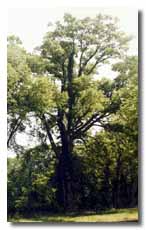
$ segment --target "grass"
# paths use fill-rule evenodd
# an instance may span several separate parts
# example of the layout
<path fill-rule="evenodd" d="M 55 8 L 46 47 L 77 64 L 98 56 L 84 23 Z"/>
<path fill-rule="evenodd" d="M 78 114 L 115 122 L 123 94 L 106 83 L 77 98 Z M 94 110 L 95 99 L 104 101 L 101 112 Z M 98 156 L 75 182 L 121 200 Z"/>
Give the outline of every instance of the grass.
<path fill-rule="evenodd" d="M 10 219 L 7 220 L 10 222 L 51 222 L 49 223 L 56 222 L 76 222 L 80 223 L 89 222 L 100 222 L 98 223 L 105 222 L 137 222 L 138 220 L 138 210 L 135 208 L 131 209 L 120 209 L 116 210 L 114 209 L 107 211 L 103 213 L 103 212 L 99 214 L 94 213 L 70 214 L 63 215 L 65 214 L 56 215 L 58 214 L 51 214 L 47 216 L 38 216 L 31 218 L 27 218 L 18 217 L 14 217 Z"/>

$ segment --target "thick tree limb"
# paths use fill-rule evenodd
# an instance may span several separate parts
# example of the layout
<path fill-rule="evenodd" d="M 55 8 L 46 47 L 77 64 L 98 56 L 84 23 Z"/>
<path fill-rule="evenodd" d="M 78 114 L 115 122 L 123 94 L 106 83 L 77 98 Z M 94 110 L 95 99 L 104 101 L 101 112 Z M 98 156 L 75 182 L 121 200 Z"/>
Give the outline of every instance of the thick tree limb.
<path fill-rule="evenodd" d="M 13 124 L 13 127 L 8 137 L 7 143 L 7 147 L 9 147 L 10 142 L 16 132 L 21 124 L 22 121 L 20 117 L 19 116 L 16 120 L 15 124 Z"/>
<path fill-rule="evenodd" d="M 88 130 L 93 126 L 94 126 L 94 124 L 98 122 L 102 119 L 110 115 L 111 114 L 107 113 L 109 114 L 105 113 L 101 115 L 98 113 L 95 114 L 87 121 L 81 126 L 73 132 L 73 136 L 75 139 L 77 135 L 78 136 L 84 133 Z"/>
<path fill-rule="evenodd" d="M 96 62 L 92 65 L 92 67 L 88 70 L 87 75 L 90 75 L 91 73 L 93 73 L 94 70 L 97 66 L 100 63 L 106 60 L 110 57 L 106 56 L 104 57 L 105 53 L 103 53 L 99 56 L 99 58 L 96 59 Z M 104 58 L 103 57 L 104 57 Z"/>
<path fill-rule="evenodd" d="M 82 115 L 83 116 L 79 116 L 75 122 L 75 124 L 73 128 L 73 129 L 77 129 L 81 127 L 82 124 L 83 126 L 83 122 L 82 119 L 84 119 L 86 115 L 90 112 L 90 108 L 86 110 Z"/>
<path fill-rule="evenodd" d="M 69 108 L 67 116 L 68 120 L 68 131 L 70 130 L 72 123 L 72 109 L 74 102 L 73 89 L 72 84 L 73 76 L 74 60 L 74 53 L 75 55 L 74 47 L 74 43 L 73 45 L 73 49 L 69 56 L 68 65 L 68 90 L 67 88 L 68 92 L 68 108 Z"/>
<path fill-rule="evenodd" d="M 80 67 L 79 70 L 78 76 L 81 76 L 83 71 L 84 71 L 87 65 L 92 58 L 94 58 L 97 53 L 99 49 L 99 45 L 97 45 L 95 50 L 94 51 L 84 62 L 83 64 L 82 61 L 83 55 L 85 51 L 86 49 L 87 51 L 87 48 L 83 51 L 81 55 L 79 67 Z M 105 54 L 104 51 L 106 49 L 103 49 L 103 54 L 102 52 L 103 56 Z M 99 57 L 97 62 L 96 60 L 97 63 L 96 66 L 100 60 L 100 59 Z M 102 56 L 101 54 L 100 56 Z M 101 53 L 101 50 L 100 51 Z"/>
<path fill-rule="evenodd" d="M 49 123 L 46 118 L 44 114 L 42 116 L 42 120 L 46 130 L 49 140 L 53 150 L 57 157 L 59 156 L 59 155 L 56 144 L 55 143 L 53 137 L 51 133 L 51 129 L 49 125 Z"/>
<path fill-rule="evenodd" d="M 89 62 L 96 54 L 98 50 L 99 46 L 97 46 L 95 50 L 90 56 L 90 57 L 86 59 L 87 60 L 83 63 L 82 67 L 84 68 Z"/>
<path fill-rule="evenodd" d="M 84 52 L 88 49 L 87 48 L 86 46 L 82 51 L 80 56 L 79 67 L 78 73 L 78 77 L 82 75 L 83 68 L 82 65 L 82 61 Z"/>

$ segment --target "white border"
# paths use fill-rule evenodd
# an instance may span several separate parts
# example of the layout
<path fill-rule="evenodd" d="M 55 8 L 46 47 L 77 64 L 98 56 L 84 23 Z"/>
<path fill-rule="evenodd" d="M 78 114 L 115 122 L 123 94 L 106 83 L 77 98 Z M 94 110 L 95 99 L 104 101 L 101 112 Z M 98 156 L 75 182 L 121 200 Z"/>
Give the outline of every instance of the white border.
<path fill-rule="evenodd" d="M 7 137 L 6 132 L 6 124 L 7 126 L 6 117 L 6 87 L 7 83 L 6 76 L 6 45 L 7 23 L 7 12 L 8 8 L 38 8 L 57 7 L 61 6 L 62 7 L 97 7 L 123 7 L 136 8 L 142 11 L 143 17 L 143 23 L 142 27 L 143 33 L 143 37 L 145 34 L 144 28 L 145 20 L 145 0 L 83 0 L 51 0 L 6 0 L 0 2 L 0 223 L 0 228 L 6 230 L 12 227 L 22 228 L 22 225 L 16 226 L 6 223 L 6 213 L 7 211 L 6 204 L 7 206 L 6 177 L 7 172 L 6 165 L 7 152 L 6 147 L 6 141 Z M 143 188 L 142 195 L 143 193 L 142 202 L 142 217 L 143 223 L 137 226 L 136 224 L 131 226 L 129 225 L 94 225 L 96 227 L 105 229 L 108 228 L 124 228 L 125 230 L 130 228 L 139 229 L 146 229 L 146 220 L 145 209 L 146 197 L 145 199 L 146 184 L 144 180 L 145 172 L 146 164 L 145 166 L 146 158 L 146 141 L 146 137 L 144 133 L 146 126 L 145 121 L 146 113 L 144 105 L 145 104 L 144 100 L 146 97 L 146 81 L 144 75 L 144 55 L 145 51 L 144 42 L 144 37 L 139 39 L 143 41 L 141 53 L 141 58 L 143 58 L 142 77 L 142 86 L 143 110 L 142 123 L 143 127 L 142 132 L 142 154 L 141 160 L 142 166 L 143 180 L 141 184 Z M 46 225 L 42 224 L 43 225 L 31 226 L 26 225 L 27 229 L 30 229 L 32 227 L 36 227 L 40 228 L 45 227 L 54 228 L 61 227 L 61 225 L 55 226 Z M 88 224 L 81 227 L 85 227 L 90 227 Z M 75 225 L 76 228 L 80 228 L 81 226 Z M 66 225 L 62 225 L 63 229 Z M 67 228 L 70 226 L 66 226 Z"/>
<path fill-rule="evenodd" d="M 6 145 L 7 139 L 7 51 L 6 46 L 7 26 L 7 13 L 6 9 L 1 10 L 0 8 L 0 222 L 2 222 L 6 221 L 7 217 L 7 182 L 6 184 L 7 178 L 7 161 L 6 157 L 7 149 L 7 143 Z"/>

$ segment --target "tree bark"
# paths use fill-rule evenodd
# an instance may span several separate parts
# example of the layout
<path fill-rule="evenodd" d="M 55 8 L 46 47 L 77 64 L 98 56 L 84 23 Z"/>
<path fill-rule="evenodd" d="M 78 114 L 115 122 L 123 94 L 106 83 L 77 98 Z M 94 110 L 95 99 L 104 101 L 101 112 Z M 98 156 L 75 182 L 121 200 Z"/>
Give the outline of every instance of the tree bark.
<path fill-rule="evenodd" d="M 114 207 L 116 208 L 120 208 L 120 181 L 121 165 L 122 164 L 121 159 L 122 153 L 120 149 L 119 151 L 117 161 L 116 172 L 116 176 L 114 184 L 114 192 L 113 190 L 114 196 Z"/>
<path fill-rule="evenodd" d="M 73 175 L 72 168 L 72 144 L 71 140 L 65 139 L 69 137 L 68 136 L 64 137 L 63 137 L 61 154 L 60 155 L 57 168 L 57 172 L 58 178 L 57 180 L 58 184 L 57 183 L 58 191 L 58 201 L 59 205 L 63 208 L 64 211 L 69 211 L 73 209 L 73 197 L 72 178 L 72 173 Z"/>

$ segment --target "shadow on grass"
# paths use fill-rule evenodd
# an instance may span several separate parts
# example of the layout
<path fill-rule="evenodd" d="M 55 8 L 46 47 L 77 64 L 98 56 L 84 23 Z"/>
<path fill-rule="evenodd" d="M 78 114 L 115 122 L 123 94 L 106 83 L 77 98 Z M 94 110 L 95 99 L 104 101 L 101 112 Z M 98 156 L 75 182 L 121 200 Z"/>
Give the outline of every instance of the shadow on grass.
<path fill-rule="evenodd" d="M 80 220 L 73 219 L 75 218 L 79 218 L 93 216 L 100 216 L 112 214 L 126 214 L 128 217 L 128 214 L 132 214 L 137 212 L 137 209 L 135 208 L 131 208 L 133 209 L 113 209 L 105 211 L 97 212 L 80 212 L 64 213 L 47 213 L 38 213 L 34 215 L 28 216 L 19 216 L 19 215 L 8 219 L 8 222 L 18 223 L 23 222 L 23 223 L 30 222 L 38 222 L 43 223 L 41 222 L 48 223 L 46 222 L 52 223 L 56 223 L 60 222 L 64 223 L 76 223 L 74 222 L 82 223 L 83 221 L 79 219 Z M 128 220 L 118 221 L 119 222 L 138 222 L 138 220 L 136 219 L 131 218 L 130 220 L 126 219 Z M 102 222 L 107 222 L 105 221 L 104 221 Z"/>
<path fill-rule="evenodd" d="M 120 214 L 124 213 L 131 214 L 136 212 L 137 210 L 137 208 L 131 208 L 127 209 L 112 209 L 103 211 L 98 213 L 99 212 L 95 213 L 99 215 L 114 214 Z"/>

